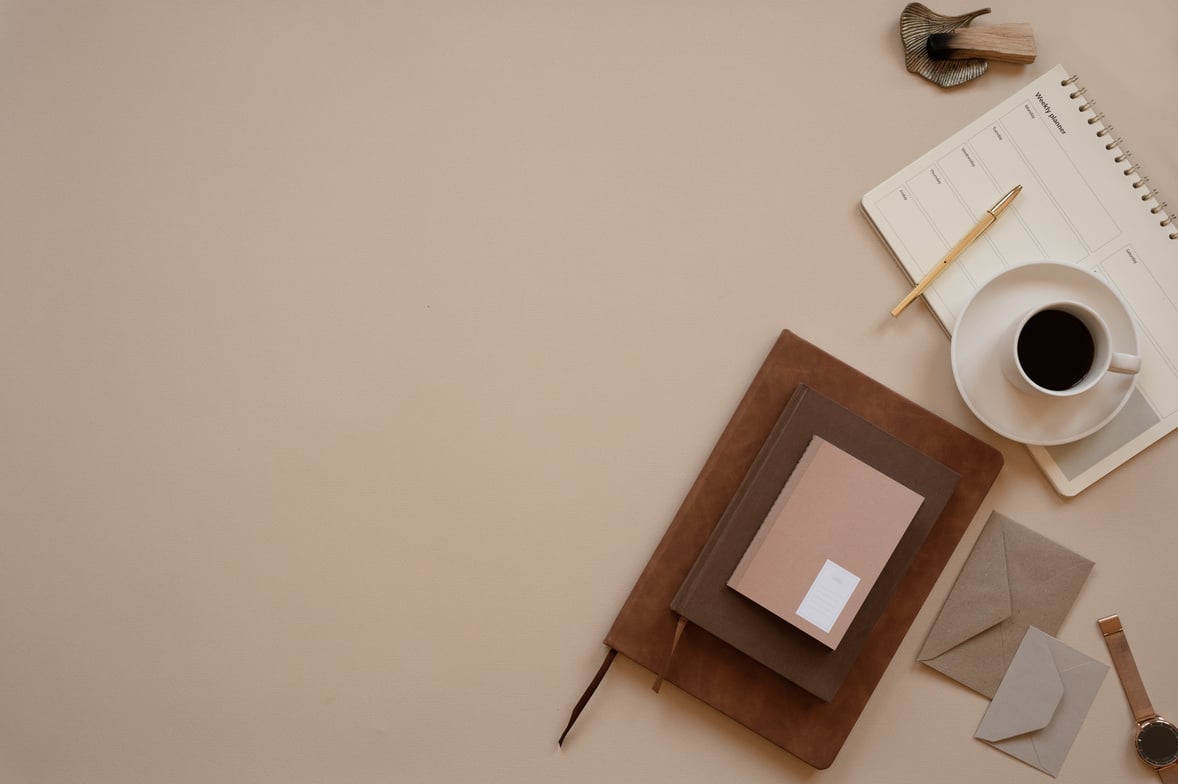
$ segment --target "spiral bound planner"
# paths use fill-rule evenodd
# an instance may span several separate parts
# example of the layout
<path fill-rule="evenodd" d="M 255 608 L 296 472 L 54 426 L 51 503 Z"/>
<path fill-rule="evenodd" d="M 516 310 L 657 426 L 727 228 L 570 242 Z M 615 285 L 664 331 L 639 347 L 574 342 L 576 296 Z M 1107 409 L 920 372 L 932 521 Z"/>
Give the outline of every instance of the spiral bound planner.
<path fill-rule="evenodd" d="M 948 333 L 975 290 L 1002 271 L 1029 261 L 1064 260 L 1097 274 L 1114 287 L 1128 305 L 1138 328 L 1143 368 L 1132 396 L 1112 421 L 1087 438 L 1056 446 L 1029 446 L 1032 456 L 1061 495 L 1075 495 L 1178 427 L 1178 227 L 1139 163 L 1127 151 L 1126 142 L 1099 110 L 1081 80 L 1058 65 L 869 192 L 862 199 L 861 208 L 911 281 L 919 280 L 994 201 L 1016 183 L 1024 189 L 1006 217 L 958 258 L 924 294 L 927 305 Z"/>

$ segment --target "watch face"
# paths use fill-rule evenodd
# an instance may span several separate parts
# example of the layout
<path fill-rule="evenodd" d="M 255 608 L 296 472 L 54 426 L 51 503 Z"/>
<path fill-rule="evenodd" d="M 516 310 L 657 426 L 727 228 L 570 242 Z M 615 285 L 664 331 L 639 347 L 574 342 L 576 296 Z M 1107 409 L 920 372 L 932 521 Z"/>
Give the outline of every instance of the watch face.
<path fill-rule="evenodd" d="M 1157 719 L 1146 724 L 1140 728 L 1136 741 L 1137 754 L 1146 762 L 1155 767 L 1162 767 L 1178 761 L 1178 728 L 1164 719 Z"/>

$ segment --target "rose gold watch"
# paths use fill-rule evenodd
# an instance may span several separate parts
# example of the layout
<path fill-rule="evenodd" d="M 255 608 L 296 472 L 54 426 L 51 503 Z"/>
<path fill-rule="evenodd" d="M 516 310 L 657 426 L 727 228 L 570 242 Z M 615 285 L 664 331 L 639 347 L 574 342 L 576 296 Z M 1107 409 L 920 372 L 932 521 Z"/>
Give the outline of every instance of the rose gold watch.
<path fill-rule="evenodd" d="M 1119 615 L 1112 615 L 1099 620 L 1098 624 L 1108 647 L 1111 658 L 1122 684 L 1137 726 L 1135 732 L 1135 747 L 1139 757 L 1158 771 L 1162 781 L 1166 784 L 1178 784 L 1178 727 L 1158 714 L 1152 707 L 1125 635 Z"/>

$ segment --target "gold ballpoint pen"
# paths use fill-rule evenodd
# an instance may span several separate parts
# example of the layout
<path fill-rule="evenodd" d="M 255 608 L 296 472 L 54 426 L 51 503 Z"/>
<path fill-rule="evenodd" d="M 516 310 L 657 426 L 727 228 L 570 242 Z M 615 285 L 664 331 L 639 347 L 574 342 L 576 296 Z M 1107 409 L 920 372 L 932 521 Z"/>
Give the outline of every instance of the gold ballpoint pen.
<path fill-rule="evenodd" d="M 939 261 L 932 268 L 907 296 L 890 312 L 893 317 L 897 316 L 912 302 L 923 293 L 941 272 L 992 225 L 996 222 L 997 218 L 1008 208 L 1016 196 L 1021 192 L 1022 186 L 1018 184 L 988 210 L 974 227 Z"/>

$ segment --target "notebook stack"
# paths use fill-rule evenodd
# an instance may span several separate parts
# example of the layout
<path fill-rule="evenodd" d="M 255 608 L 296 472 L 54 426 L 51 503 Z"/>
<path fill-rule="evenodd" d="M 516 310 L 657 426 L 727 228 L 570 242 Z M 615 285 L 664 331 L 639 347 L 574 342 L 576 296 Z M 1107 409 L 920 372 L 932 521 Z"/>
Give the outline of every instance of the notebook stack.
<path fill-rule="evenodd" d="M 664 680 L 699 698 L 816 768 L 828 767 L 842 747 L 902 639 L 1001 469 L 1002 457 L 998 451 L 787 331 L 773 347 L 605 638 L 607 660 L 573 712 L 570 729 L 616 654 L 627 656 Z"/>
<path fill-rule="evenodd" d="M 824 701 L 833 700 L 900 581 L 949 500 L 960 478 L 957 473 L 807 386 L 799 384 L 753 466 L 671 604 L 672 610 Z M 840 595 L 836 579 L 856 585 Z"/>

